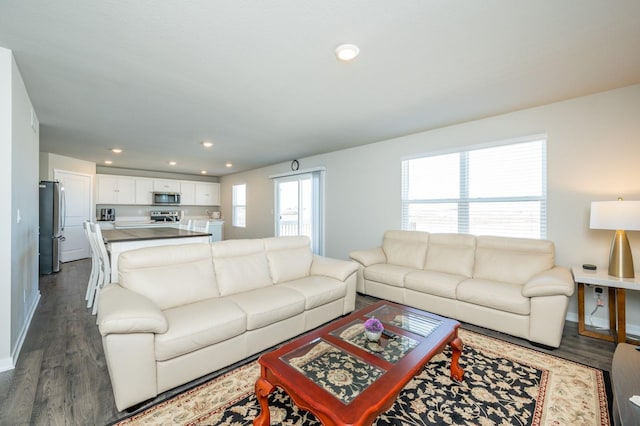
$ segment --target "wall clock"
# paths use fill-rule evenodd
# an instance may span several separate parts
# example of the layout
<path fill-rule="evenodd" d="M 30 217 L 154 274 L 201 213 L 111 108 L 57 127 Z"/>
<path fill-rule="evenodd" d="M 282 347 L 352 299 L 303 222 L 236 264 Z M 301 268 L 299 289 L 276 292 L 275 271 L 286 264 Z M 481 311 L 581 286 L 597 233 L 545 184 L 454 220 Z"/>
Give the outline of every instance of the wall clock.
<path fill-rule="evenodd" d="M 293 160 L 291 163 L 291 170 L 293 171 L 297 171 L 299 168 L 299 164 L 298 160 Z"/>

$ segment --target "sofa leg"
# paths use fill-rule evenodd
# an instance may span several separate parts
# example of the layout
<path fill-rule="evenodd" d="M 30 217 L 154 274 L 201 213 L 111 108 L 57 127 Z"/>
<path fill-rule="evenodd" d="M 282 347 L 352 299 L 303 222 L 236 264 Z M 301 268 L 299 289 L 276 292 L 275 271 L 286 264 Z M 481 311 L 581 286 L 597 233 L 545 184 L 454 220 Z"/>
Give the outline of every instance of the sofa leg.
<path fill-rule="evenodd" d="M 155 398 L 151 398 L 149 399 L 144 401 L 133 405 L 123 410 L 123 412 L 127 413 L 129 415 L 135 414 L 139 411 L 141 411 L 147 408 L 152 405 Z"/>
<path fill-rule="evenodd" d="M 530 344 L 535 347 L 546 350 L 551 351 L 558 349 L 555 347 L 546 345 L 541 343 L 529 341 Z"/>

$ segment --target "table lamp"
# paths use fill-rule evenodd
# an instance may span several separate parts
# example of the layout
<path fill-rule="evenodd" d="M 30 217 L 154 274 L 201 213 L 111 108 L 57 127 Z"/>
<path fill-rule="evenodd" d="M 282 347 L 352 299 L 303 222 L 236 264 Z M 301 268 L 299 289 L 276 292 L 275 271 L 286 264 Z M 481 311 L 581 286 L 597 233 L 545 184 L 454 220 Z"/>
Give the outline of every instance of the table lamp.
<path fill-rule="evenodd" d="M 612 242 L 609 263 L 609 275 L 621 278 L 634 278 L 634 268 L 632 254 L 627 236 L 625 231 L 636 231 L 640 230 L 640 201 L 625 201 L 620 198 L 616 201 L 600 201 L 591 203 L 590 229 L 600 229 L 615 230 L 616 232 Z"/>

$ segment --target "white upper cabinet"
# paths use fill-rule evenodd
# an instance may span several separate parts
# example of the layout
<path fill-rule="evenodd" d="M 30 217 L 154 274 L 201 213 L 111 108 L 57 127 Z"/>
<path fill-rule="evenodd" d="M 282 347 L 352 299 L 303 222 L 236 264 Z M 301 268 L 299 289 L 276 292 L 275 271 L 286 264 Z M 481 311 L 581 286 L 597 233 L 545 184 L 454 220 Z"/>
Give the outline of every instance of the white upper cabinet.
<path fill-rule="evenodd" d="M 181 198 L 180 203 L 183 205 L 196 205 L 196 182 L 180 182 L 180 186 Z"/>
<path fill-rule="evenodd" d="M 106 204 L 153 205 L 153 192 L 169 192 L 181 194 L 181 205 L 206 206 L 220 206 L 220 187 L 219 183 L 187 181 L 124 176 L 96 174 L 96 204 Z"/>
<path fill-rule="evenodd" d="M 197 205 L 220 206 L 220 192 L 219 183 L 195 183 L 195 204 Z"/>
<path fill-rule="evenodd" d="M 151 205 L 153 202 L 153 180 L 146 178 L 135 178 L 135 204 L 140 205 Z"/>
<path fill-rule="evenodd" d="M 154 179 L 153 182 L 153 192 L 161 192 L 180 193 L 180 181 L 176 180 Z"/>
<path fill-rule="evenodd" d="M 96 174 L 96 204 L 135 204 L 135 182 L 134 178 L 121 176 Z"/>

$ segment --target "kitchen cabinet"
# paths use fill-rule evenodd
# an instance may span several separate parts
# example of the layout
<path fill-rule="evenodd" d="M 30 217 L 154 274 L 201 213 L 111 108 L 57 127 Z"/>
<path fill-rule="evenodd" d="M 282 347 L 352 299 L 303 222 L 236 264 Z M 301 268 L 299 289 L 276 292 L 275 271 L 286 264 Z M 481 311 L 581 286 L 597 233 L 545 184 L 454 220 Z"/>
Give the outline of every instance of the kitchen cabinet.
<path fill-rule="evenodd" d="M 220 191 L 218 183 L 195 183 L 195 204 L 197 205 L 216 206 L 220 205 Z"/>
<path fill-rule="evenodd" d="M 180 182 L 181 201 L 181 205 L 196 205 L 196 182 Z"/>
<path fill-rule="evenodd" d="M 111 205 L 117 204 L 138 205 L 153 205 L 153 192 L 181 193 L 181 205 L 188 206 L 220 206 L 220 183 L 164 179 L 159 179 L 148 177 L 142 177 L 96 174 L 96 204 Z"/>
<path fill-rule="evenodd" d="M 135 204 L 135 182 L 134 178 L 114 175 L 106 175 L 96 174 L 96 204 Z"/>
<path fill-rule="evenodd" d="M 180 193 L 180 181 L 176 180 L 154 179 L 153 182 L 153 192 L 161 192 Z"/>
<path fill-rule="evenodd" d="M 153 180 L 144 178 L 135 178 L 135 204 L 140 205 L 151 205 L 153 202 L 153 196 L 152 198 L 153 190 Z"/>
<path fill-rule="evenodd" d="M 223 239 L 223 226 L 224 222 L 222 221 L 210 221 L 209 224 L 209 231 L 211 232 L 211 236 L 210 240 L 211 242 L 224 240 Z"/>

